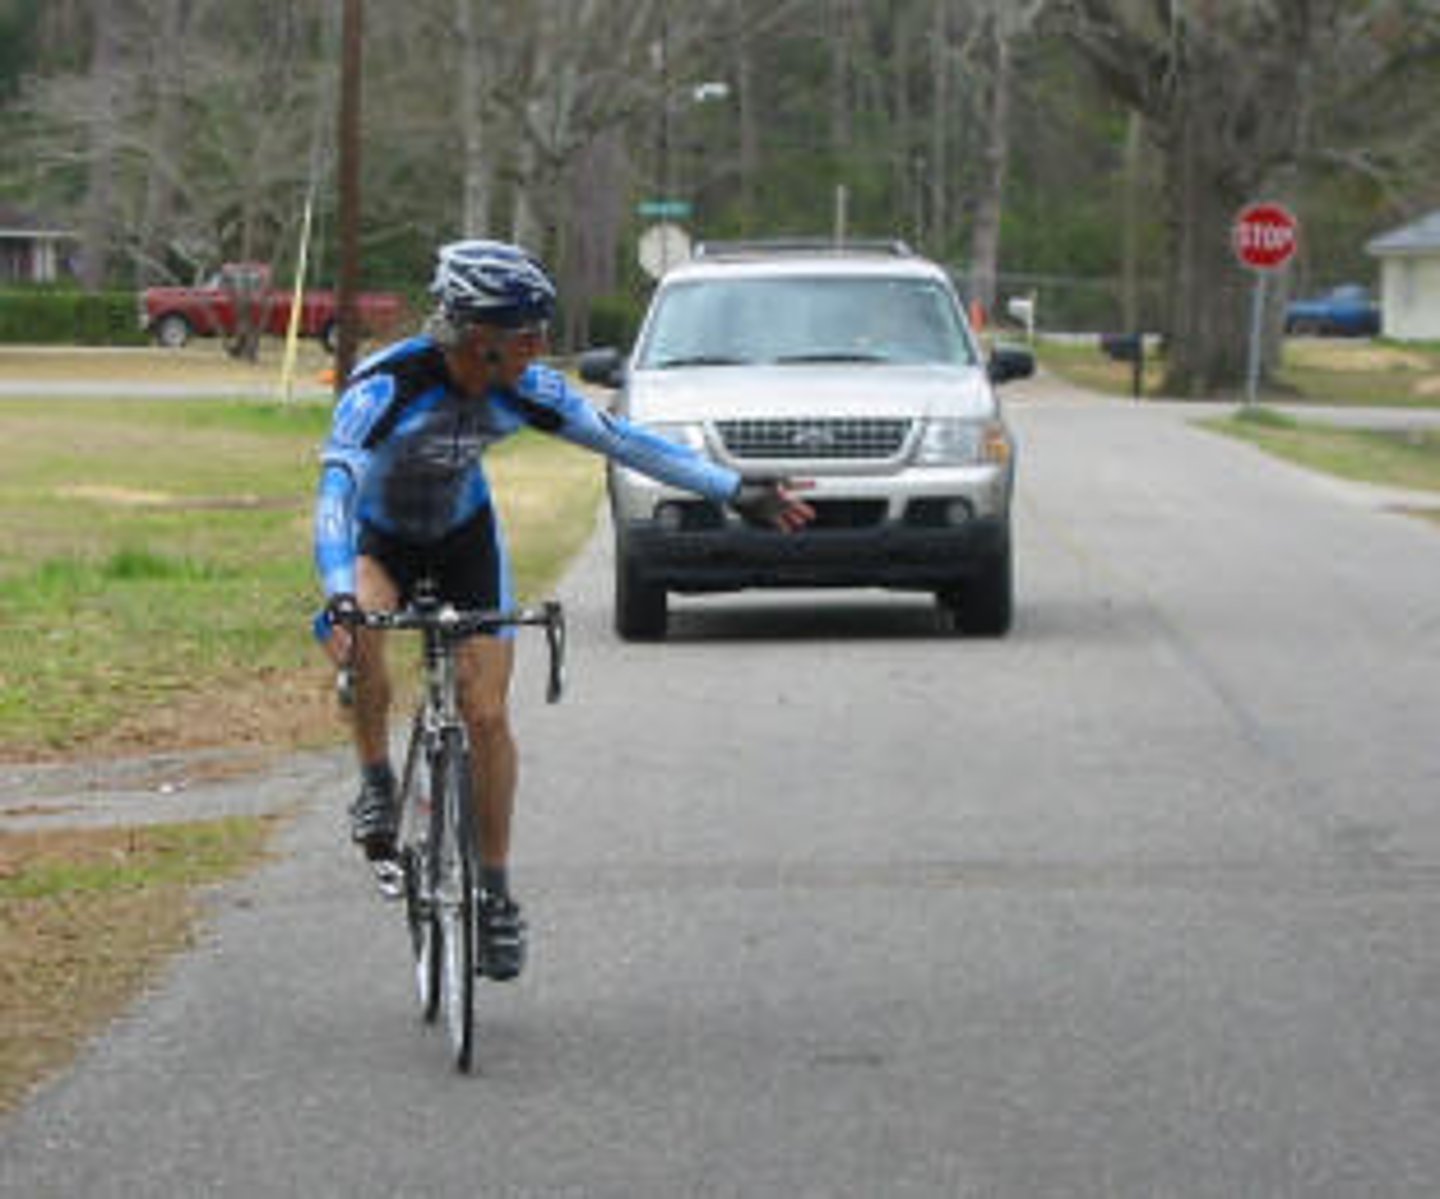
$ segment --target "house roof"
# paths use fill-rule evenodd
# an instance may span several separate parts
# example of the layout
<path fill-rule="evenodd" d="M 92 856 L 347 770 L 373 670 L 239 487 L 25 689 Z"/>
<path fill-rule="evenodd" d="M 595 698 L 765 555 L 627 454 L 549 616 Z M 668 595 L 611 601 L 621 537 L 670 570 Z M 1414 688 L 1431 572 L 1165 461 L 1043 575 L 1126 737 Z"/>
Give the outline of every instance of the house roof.
<path fill-rule="evenodd" d="M 31 240 L 70 238 L 75 236 L 73 232 L 53 226 L 32 214 L 0 201 L 0 238 L 8 239 Z"/>
<path fill-rule="evenodd" d="M 1375 256 L 1402 255 L 1432 252 L 1440 253 L 1440 210 L 1436 210 L 1406 225 L 1380 235 L 1369 241 L 1366 246 L 1367 251 Z"/>

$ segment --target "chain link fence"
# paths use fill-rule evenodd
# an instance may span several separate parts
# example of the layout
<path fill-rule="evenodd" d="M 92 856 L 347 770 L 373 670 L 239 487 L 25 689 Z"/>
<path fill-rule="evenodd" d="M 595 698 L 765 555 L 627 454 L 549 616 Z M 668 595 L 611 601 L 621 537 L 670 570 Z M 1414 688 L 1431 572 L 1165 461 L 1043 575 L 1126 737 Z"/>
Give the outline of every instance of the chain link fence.
<path fill-rule="evenodd" d="M 1051 333 L 1099 333 L 1139 329 L 1152 332 L 1161 328 L 1165 301 L 1165 285 L 1158 279 L 1139 280 L 1133 287 L 1133 298 L 1127 303 L 1125 282 L 1119 277 L 1088 277 L 1016 272 L 1000 274 L 997 278 L 995 310 L 985 315 L 990 324 L 1024 326 L 1023 310 L 1014 302 L 1029 303 L 1036 331 Z M 954 270 L 952 274 L 963 297 L 971 294 L 970 282 L 964 271 Z"/>

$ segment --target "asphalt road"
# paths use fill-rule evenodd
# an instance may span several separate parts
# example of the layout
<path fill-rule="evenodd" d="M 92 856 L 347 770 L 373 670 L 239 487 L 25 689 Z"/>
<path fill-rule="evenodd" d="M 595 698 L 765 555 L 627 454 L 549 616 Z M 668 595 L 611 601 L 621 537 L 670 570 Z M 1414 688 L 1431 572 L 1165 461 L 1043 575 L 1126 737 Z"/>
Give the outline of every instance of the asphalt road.
<path fill-rule="evenodd" d="M 481 992 L 480 1074 L 459 1078 L 414 1015 L 400 915 L 373 898 L 341 835 L 342 764 L 315 763 L 282 859 L 218 897 L 203 941 L 140 1006 L 0 1132 L 0 1189 L 5 1195 L 941 1196 L 1432 1196 L 1440 1192 L 1440 784 L 1434 725 L 1440 702 L 1440 530 L 1189 425 L 1173 407 L 1087 402 L 1017 388 L 1011 410 L 1022 436 L 1018 627 L 999 643 L 946 638 L 924 601 L 875 593 L 682 601 L 669 644 L 625 647 L 608 632 L 606 541 L 597 541 L 564 588 L 574 628 L 573 693 L 559 709 L 541 705 L 538 653 L 517 683 L 527 762 L 516 874 L 535 934 L 532 968 L 520 985 Z"/>

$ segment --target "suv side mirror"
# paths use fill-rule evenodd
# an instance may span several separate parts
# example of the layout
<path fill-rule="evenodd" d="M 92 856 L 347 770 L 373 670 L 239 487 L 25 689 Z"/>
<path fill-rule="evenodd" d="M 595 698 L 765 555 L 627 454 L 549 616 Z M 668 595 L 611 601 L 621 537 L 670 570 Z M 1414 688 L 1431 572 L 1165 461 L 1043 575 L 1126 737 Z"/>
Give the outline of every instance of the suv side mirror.
<path fill-rule="evenodd" d="M 992 382 L 998 385 L 1011 380 L 1026 378 L 1033 376 L 1035 369 L 1035 361 L 1033 353 L 1029 350 L 1008 346 L 996 346 L 992 351 L 988 364 L 988 375 Z"/>
<path fill-rule="evenodd" d="M 579 356 L 578 365 L 580 377 L 587 382 L 612 389 L 618 389 L 624 382 L 624 360 L 620 351 L 613 347 L 604 347 L 585 351 Z"/>

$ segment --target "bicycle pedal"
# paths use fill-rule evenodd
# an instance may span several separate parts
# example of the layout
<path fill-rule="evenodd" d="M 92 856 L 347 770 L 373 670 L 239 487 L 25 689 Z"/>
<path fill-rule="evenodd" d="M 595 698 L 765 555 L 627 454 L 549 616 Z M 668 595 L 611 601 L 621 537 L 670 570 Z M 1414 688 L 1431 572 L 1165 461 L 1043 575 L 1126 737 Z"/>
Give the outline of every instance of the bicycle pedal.
<path fill-rule="evenodd" d="M 405 889 L 405 872 L 399 861 L 392 859 L 381 859 L 370 863 L 377 888 L 382 897 L 388 901 L 398 901 L 404 897 Z"/>

